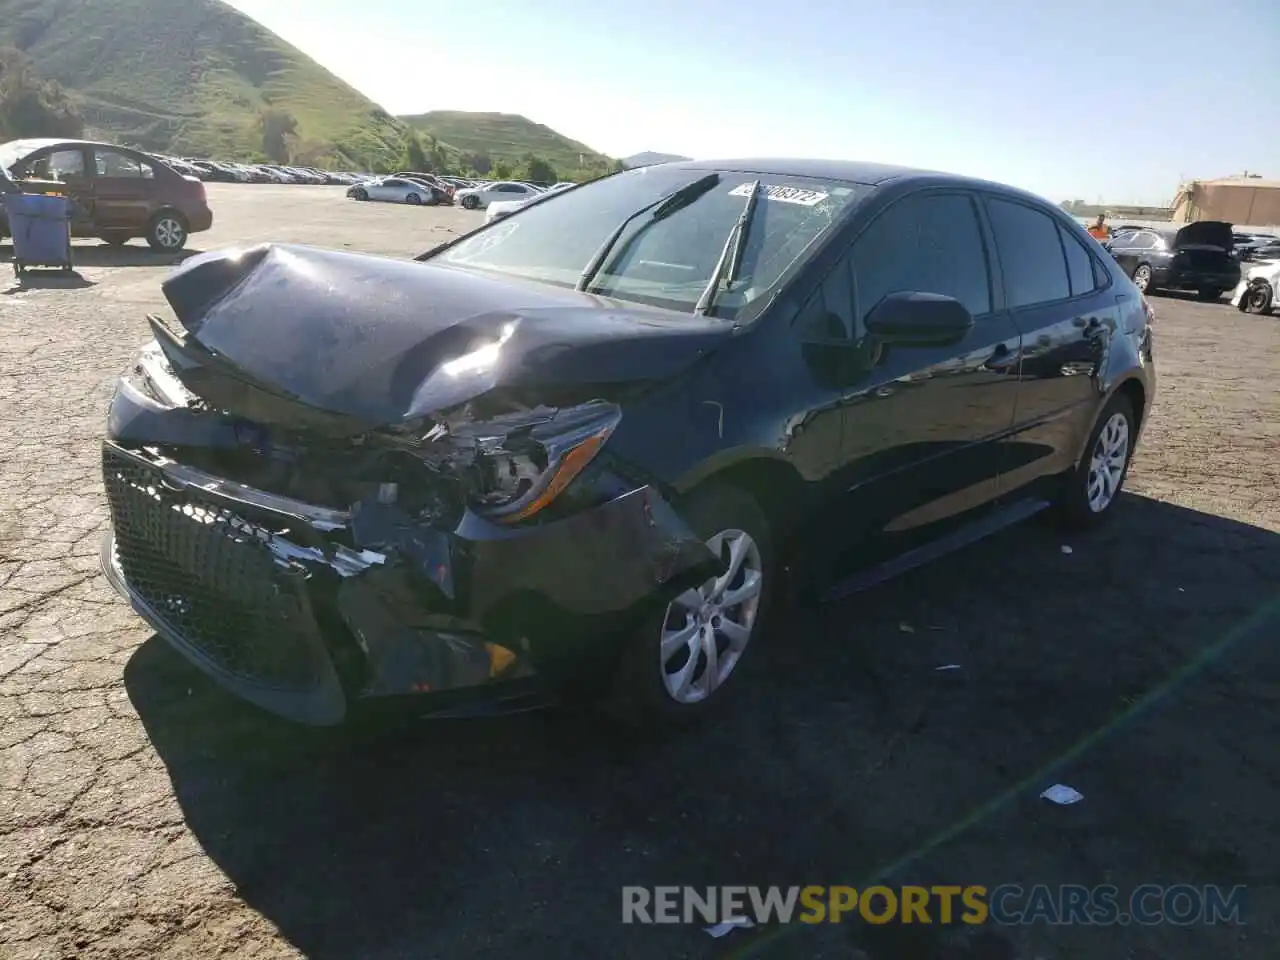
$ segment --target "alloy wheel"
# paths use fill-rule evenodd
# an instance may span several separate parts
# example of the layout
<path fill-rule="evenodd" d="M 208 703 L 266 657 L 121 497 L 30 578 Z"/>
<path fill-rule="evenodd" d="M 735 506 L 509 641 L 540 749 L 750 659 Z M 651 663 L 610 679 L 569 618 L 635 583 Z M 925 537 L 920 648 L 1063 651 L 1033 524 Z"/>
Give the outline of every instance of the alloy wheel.
<path fill-rule="evenodd" d="M 1140 291 L 1145 293 L 1150 284 L 1151 276 L 1151 271 L 1149 266 L 1145 265 L 1141 265 L 1135 270 L 1133 281 Z"/>
<path fill-rule="evenodd" d="M 1111 503 L 1119 491 L 1127 464 L 1130 444 L 1130 423 L 1124 413 L 1116 412 L 1108 419 L 1099 433 L 1091 458 L 1088 475 L 1087 500 L 1090 511 L 1096 514 L 1103 512 Z"/>
<path fill-rule="evenodd" d="M 1263 281 L 1252 284 L 1245 292 L 1243 298 L 1246 312 L 1261 314 L 1265 313 L 1271 308 L 1273 294 L 1269 284 Z"/>
<path fill-rule="evenodd" d="M 159 219 L 155 224 L 154 235 L 157 242 L 163 249 L 176 249 L 182 246 L 185 241 L 185 229 L 176 218 L 166 216 Z"/>
<path fill-rule="evenodd" d="M 665 688 L 669 696 L 678 703 L 688 704 L 705 700 L 725 682 L 740 660 L 752 636 L 761 602 L 764 574 L 760 548 L 751 536 L 742 530 L 732 529 L 719 532 L 707 541 L 708 549 L 728 562 L 725 572 L 700 586 L 686 591 L 670 604 L 666 612 L 660 637 L 660 661 Z"/>

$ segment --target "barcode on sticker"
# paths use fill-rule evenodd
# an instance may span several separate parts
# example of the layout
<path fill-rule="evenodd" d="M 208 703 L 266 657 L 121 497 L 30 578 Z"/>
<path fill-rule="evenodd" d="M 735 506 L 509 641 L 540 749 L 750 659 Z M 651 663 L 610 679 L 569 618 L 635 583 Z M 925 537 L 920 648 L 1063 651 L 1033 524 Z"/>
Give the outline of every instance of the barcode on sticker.
<path fill-rule="evenodd" d="M 765 199 L 808 206 L 815 206 L 828 198 L 829 193 L 789 186 L 773 185 L 764 185 L 762 195 Z M 751 183 L 744 183 L 731 190 L 728 195 L 745 197 L 749 195 L 751 187 Z"/>

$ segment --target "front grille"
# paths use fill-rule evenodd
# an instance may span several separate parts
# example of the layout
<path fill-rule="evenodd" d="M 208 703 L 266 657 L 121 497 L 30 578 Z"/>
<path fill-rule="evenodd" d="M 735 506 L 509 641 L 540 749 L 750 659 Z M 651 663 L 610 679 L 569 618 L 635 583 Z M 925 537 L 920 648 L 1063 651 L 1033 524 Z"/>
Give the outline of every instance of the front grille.
<path fill-rule="evenodd" d="M 240 517 L 192 488 L 177 491 L 165 486 L 160 471 L 106 446 L 103 452 L 103 473 L 115 534 L 115 560 L 128 583 L 160 619 L 187 644 L 229 675 L 266 688 L 297 690 L 315 686 L 320 675 L 317 657 L 324 654 L 314 641 L 315 625 L 297 580 L 300 575 L 279 565 L 268 546 L 271 532 Z"/>

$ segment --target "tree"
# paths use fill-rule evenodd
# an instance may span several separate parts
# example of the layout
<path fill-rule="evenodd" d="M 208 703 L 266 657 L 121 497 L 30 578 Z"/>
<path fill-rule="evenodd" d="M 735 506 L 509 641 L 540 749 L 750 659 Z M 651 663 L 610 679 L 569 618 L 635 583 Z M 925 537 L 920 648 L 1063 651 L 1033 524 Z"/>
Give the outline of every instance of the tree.
<path fill-rule="evenodd" d="M 535 182 L 555 183 L 558 179 L 556 171 L 548 161 L 531 153 L 525 155 L 522 162 L 524 179 Z"/>
<path fill-rule="evenodd" d="M 262 110 L 259 115 L 258 125 L 262 140 L 262 152 L 274 163 L 290 163 L 293 147 L 296 142 L 298 122 L 292 114 L 280 108 L 269 107 Z"/>
<path fill-rule="evenodd" d="M 463 164 L 481 176 L 487 176 L 493 170 L 493 161 L 488 153 L 483 151 L 466 154 L 463 159 Z"/>
<path fill-rule="evenodd" d="M 84 131 L 84 122 L 75 104 L 56 82 L 43 80 L 35 76 L 30 59 L 18 49 L 0 49 L 0 140 L 30 137 L 81 137 Z"/>
<path fill-rule="evenodd" d="M 494 178 L 498 180 L 509 180 L 514 174 L 512 166 L 510 162 L 504 159 L 498 159 L 492 163 L 489 173 Z"/>
<path fill-rule="evenodd" d="M 411 130 L 406 136 L 406 145 L 404 161 L 406 170 L 433 172 L 422 143 L 418 135 Z"/>

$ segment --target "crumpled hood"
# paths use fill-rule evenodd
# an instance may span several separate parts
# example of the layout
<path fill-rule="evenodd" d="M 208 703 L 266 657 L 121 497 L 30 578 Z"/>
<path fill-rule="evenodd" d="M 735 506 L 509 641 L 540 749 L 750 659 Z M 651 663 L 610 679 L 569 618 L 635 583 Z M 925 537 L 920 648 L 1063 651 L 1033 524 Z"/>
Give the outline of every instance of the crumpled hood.
<path fill-rule="evenodd" d="M 560 393 L 574 385 L 591 388 L 642 383 L 672 376 L 734 333 L 732 323 L 637 306 L 551 286 L 497 278 L 429 264 L 291 245 L 265 245 L 246 250 L 216 251 L 190 258 L 162 284 L 164 293 L 202 359 L 195 361 L 206 386 L 210 377 L 238 378 L 297 404 L 373 426 L 391 425 L 455 407 L 499 387 Z M 174 364 L 178 375 L 187 380 L 193 364 Z"/>

